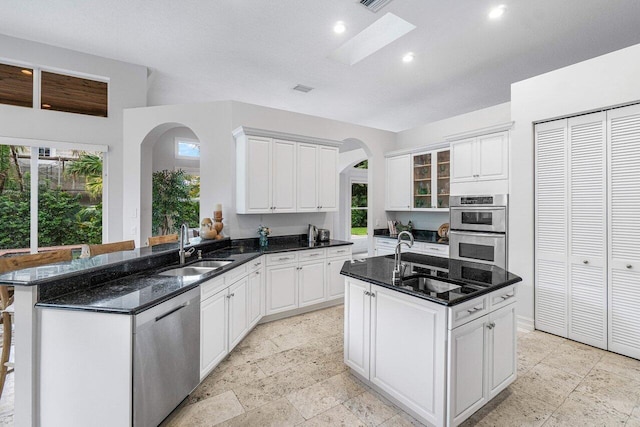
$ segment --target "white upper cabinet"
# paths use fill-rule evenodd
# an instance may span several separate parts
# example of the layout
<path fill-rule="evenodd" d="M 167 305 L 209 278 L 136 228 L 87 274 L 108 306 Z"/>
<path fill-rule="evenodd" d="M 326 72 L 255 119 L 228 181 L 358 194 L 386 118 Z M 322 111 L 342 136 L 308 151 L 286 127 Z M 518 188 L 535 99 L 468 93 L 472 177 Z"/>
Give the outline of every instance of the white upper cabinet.
<path fill-rule="evenodd" d="M 233 132 L 236 142 L 236 212 L 242 214 L 312 212 L 328 212 L 337 210 L 338 202 L 338 142 L 316 138 L 312 138 L 269 131 L 240 127 Z"/>
<path fill-rule="evenodd" d="M 386 158 L 386 177 L 385 200 L 385 210 L 406 211 L 411 209 L 411 154 L 402 155 Z"/>
<path fill-rule="evenodd" d="M 483 135 L 458 141 L 451 141 L 451 155 L 452 167 L 451 182 L 457 183 L 462 182 L 489 180 L 499 180 L 508 179 L 508 132 L 500 132 L 487 135 Z"/>
<path fill-rule="evenodd" d="M 298 152 L 297 167 L 297 212 L 323 212 L 336 211 L 338 202 L 338 173 L 337 169 L 338 155 L 338 149 L 333 147 L 302 143 L 297 143 Z"/>

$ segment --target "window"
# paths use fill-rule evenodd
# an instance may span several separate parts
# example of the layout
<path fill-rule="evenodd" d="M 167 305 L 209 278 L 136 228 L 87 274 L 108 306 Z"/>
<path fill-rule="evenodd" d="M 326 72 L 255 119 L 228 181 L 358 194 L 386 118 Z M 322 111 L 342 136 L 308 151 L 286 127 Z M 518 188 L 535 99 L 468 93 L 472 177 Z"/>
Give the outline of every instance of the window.
<path fill-rule="evenodd" d="M 34 70 L 30 68 L 14 66 L 4 64 L 0 64 L 0 103 L 9 105 L 33 108 L 33 76 Z"/>
<path fill-rule="evenodd" d="M 41 147 L 38 149 L 38 153 L 39 157 L 51 157 L 51 149 L 47 147 Z"/>
<path fill-rule="evenodd" d="M 200 144 L 198 140 L 195 140 L 183 138 L 176 138 L 175 140 L 176 144 L 175 149 L 175 158 L 182 159 L 195 160 L 200 158 Z"/>
<path fill-rule="evenodd" d="M 0 255 L 32 252 L 51 249 L 58 246 L 79 247 L 82 243 L 97 244 L 102 243 L 102 203 L 103 181 L 102 167 L 104 147 L 94 147 L 101 151 L 83 151 L 93 150 L 93 146 L 69 145 L 56 149 L 49 147 L 31 147 L 23 145 L 0 145 L 0 230 Z M 56 154 L 56 157 L 48 157 L 43 153 Z"/>
<path fill-rule="evenodd" d="M 366 183 L 351 182 L 351 233 L 352 237 L 357 236 L 367 236 L 367 208 L 368 204 L 367 185 Z"/>
<path fill-rule="evenodd" d="M 41 71 L 41 108 L 58 111 L 102 117 L 107 117 L 108 109 L 108 85 L 104 82 L 92 80 L 60 74 L 45 71 Z"/>

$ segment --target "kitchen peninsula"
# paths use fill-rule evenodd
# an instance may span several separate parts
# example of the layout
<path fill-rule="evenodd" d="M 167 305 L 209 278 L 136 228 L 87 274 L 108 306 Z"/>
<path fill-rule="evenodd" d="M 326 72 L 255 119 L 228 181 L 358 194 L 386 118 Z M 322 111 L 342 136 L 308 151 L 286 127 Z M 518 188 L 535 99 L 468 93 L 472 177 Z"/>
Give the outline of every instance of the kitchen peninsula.
<path fill-rule="evenodd" d="M 461 423 L 515 380 L 517 372 L 516 345 L 516 284 L 521 278 L 495 266 L 409 253 L 402 255 L 405 271 L 403 280 L 395 285 L 392 280 L 394 261 L 393 255 L 357 260 L 345 264 L 341 273 L 345 277 L 345 362 L 357 376 L 423 422 L 435 426 L 455 426 Z"/>
<path fill-rule="evenodd" d="M 256 239 L 205 241 L 191 246 L 202 252 L 202 261 L 195 254 L 182 266 L 178 265 L 178 244 L 164 244 L 16 271 L 0 275 L 0 285 L 15 285 L 17 306 L 16 363 L 16 389 L 28 390 L 31 401 L 16 400 L 16 404 L 29 404 L 36 425 L 157 425 L 250 331 L 257 323 L 341 303 L 343 289 L 340 268 L 351 255 L 351 242 L 336 241 L 309 243 L 305 235 L 271 237 L 266 248 L 259 247 Z M 172 395 L 168 405 L 155 399 L 159 392 Z M 155 411 L 160 402 L 164 408 Z M 151 406 L 154 413 L 145 412 Z"/>

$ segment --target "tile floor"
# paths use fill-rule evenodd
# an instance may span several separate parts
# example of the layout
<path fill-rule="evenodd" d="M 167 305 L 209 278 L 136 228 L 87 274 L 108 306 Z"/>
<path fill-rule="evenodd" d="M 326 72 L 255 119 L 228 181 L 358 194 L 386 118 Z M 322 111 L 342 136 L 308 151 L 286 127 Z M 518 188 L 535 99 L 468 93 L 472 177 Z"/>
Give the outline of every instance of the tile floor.
<path fill-rule="evenodd" d="M 343 361 L 343 305 L 257 326 L 245 339 L 166 421 L 163 426 L 385 426 L 418 426 L 422 425 L 350 375 Z M 541 332 L 518 333 L 519 351 L 519 379 L 465 422 L 462 426 L 617 426 L 640 427 L 640 361 L 604 351 Z"/>
<path fill-rule="evenodd" d="M 374 392 L 349 374 L 342 360 L 342 333 L 343 305 L 257 326 L 241 343 L 169 417 L 163 426 L 377 426 L 417 426 L 421 424 Z M 462 426 L 617 426 L 640 427 L 640 361 L 597 349 L 541 332 L 518 333 L 519 379 L 465 422 Z M 9 374 L 0 403 L 0 426 L 13 426 L 13 374 Z"/>

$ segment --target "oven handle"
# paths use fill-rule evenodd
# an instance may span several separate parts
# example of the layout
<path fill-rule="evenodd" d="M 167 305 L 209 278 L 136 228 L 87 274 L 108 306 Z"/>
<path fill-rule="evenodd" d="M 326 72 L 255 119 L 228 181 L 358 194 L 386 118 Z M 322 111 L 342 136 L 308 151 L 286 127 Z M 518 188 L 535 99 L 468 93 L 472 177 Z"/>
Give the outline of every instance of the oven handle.
<path fill-rule="evenodd" d="M 491 238 L 506 239 L 506 233 L 502 232 L 489 233 L 489 232 L 464 231 L 455 230 L 450 230 L 449 235 L 451 241 L 451 237 L 456 235 L 465 236 L 486 237 Z"/>

